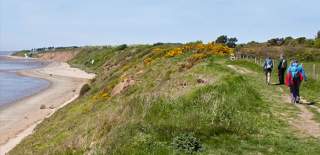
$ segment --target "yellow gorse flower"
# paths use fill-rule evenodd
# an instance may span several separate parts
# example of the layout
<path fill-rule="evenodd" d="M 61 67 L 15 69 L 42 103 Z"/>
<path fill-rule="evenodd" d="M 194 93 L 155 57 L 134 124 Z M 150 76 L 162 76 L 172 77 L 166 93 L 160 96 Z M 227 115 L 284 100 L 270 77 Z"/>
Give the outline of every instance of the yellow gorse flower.
<path fill-rule="evenodd" d="M 182 48 L 178 48 L 180 47 L 176 48 L 175 48 L 167 52 L 166 57 L 172 57 L 177 56 L 182 54 L 183 52 Z"/>
<path fill-rule="evenodd" d="M 107 99 L 111 96 L 106 92 L 102 92 L 98 94 L 93 96 L 92 99 L 95 100 Z"/>
<path fill-rule="evenodd" d="M 147 58 L 143 60 L 144 64 L 146 65 L 151 63 L 152 61 L 152 59 L 151 58 Z"/>
<path fill-rule="evenodd" d="M 233 49 L 226 46 L 227 45 L 221 44 L 217 44 L 213 42 L 212 43 L 204 44 L 203 43 L 191 44 L 184 45 L 180 47 L 169 50 L 166 54 L 166 57 L 172 57 L 180 55 L 186 52 L 202 53 L 206 55 L 228 55 L 232 53 L 233 53 Z"/>
<path fill-rule="evenodd" d="M 158 54 L 156 53 L 161 53 L 162 51 L 162 49 L 160 48 L 155 48 L 151 50 L 153 51 L 151 52 Z"/>

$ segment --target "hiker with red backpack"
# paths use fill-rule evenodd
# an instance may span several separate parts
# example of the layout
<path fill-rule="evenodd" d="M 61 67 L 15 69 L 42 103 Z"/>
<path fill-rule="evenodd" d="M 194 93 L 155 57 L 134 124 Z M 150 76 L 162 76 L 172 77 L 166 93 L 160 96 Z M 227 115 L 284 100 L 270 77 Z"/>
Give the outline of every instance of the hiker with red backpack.
<path fill-rule="evenodd" d="M 304 80 L 306 81 L 307 79 L 304 69 L 302 64 L 299 64 L 297 60 L 294 60 L 291 64 L 288 70 L 285 81 L 286 85 L 290 88 L 291 98 L 291 102 L 294 103 L 299 103 L 300 101 L 300 96 L 299 91 L 301 82 Z"/>

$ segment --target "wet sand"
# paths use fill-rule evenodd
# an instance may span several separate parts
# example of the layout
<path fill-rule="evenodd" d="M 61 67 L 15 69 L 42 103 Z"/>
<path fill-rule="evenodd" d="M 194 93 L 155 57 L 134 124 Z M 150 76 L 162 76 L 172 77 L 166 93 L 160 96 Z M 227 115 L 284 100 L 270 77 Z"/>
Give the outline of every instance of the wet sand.
<path fill-rule="evenodd" d="M 79 69 L 75 68 L 71 68 L 68 64 L 61 62 L 51 62 L 50 64 L 42 68 L 27 70 L 20 71 L 17 73 L 26 76 L 39 78 L 47 80 L 51 83 L 48 88 L 36 94 L 23 99 L 0 109 L 0 155 L 4 154 L 10 150 L 15 146 L 25 137 L 32 134 L 34 128 L 41 122 L 46 118 L 52 115 L 55 111 L 76 99 L 79 95 L 80 90 L 82 86 L 95 76 L 94 74 L 89 74 Z M 46 108 L 39 108 L 43 106 Z"/>

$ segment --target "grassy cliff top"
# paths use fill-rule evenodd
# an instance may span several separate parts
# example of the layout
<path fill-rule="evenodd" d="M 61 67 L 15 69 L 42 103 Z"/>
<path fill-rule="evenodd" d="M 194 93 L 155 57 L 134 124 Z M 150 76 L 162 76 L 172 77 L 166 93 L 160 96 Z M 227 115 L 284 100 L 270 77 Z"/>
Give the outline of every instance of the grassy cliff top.
<path fill-rule="evenodd" d="M 22 141 L 10 154 L 140 154 L 264 154 L 320 154 L 320 140 L 306 136 L 301 136 L 300 132 L 291 126 L 288 120 L 296 118 L 299 110 L 293 106 L 285 103 L 278 87 L 265 86 L 262 73 L 257 65 L 246 62 L 232 62 L 228 60 L 228 56 L 234 50 L 218 44 L 190 44 L 186 45 L 178 44 L 162 44 L 158 45 L 146 45 L 93 48 L 80 51 L 69 63 L 74 66 L 97 74 L 97 78 L 90 84 L 90 90 L 78 99 L 57 112 L 38 126 L 33 134 Z M 316 92 L 318 88 L 310 88 L 309 92 Z"/>

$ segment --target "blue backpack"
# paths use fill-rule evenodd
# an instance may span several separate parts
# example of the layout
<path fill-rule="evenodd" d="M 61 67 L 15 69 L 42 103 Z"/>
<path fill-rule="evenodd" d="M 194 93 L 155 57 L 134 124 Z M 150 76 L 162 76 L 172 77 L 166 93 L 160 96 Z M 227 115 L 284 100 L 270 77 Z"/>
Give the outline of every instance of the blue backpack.
<path fill-rule="evenodd" d="M 300 80 L 299 73 L 299 69 L 298 64 L 292 64 L 290 68 L 290 70 L 288 70 L 292 77 L 292 79 L 296 81 L 296 80 Z"/>

